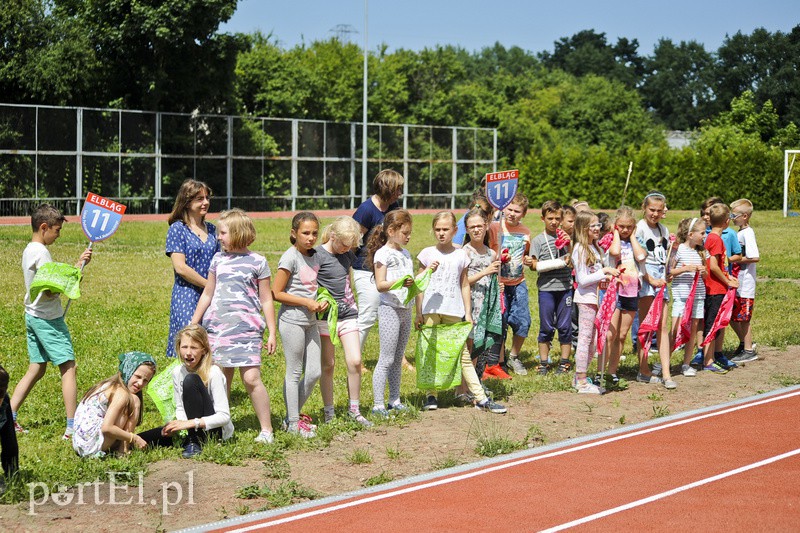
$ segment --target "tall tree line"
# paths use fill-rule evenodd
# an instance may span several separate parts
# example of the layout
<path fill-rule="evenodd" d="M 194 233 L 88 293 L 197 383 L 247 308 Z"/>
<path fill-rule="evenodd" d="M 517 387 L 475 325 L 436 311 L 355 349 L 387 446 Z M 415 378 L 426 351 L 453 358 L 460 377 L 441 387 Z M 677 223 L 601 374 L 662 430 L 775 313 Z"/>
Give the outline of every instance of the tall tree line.
<path fill-rule="evenodd" d="M 638 157 L 666 180 L 686 172 L 702 172 L 709 161 L 754 150 L 770 174 L 783 148 L 797 147 L 800 108 L 800 24 L 788 33 L 759 30 L 727 36 L 717 51 L 708 51 L 700 42 L 660 39 L 651 55 L 641 55 L 637 39 L 620 38 L 610 43 L 605 34 L 589 29 L 555 41 L 553 49 L 536 53 L 499 44 L 474 51 L 447 44 L 416 51 L 379 46 L 369 54 L 369 120 L 379 122 L 498 127 L 502 153 L 508 164 L 528 169 L 533 189 L 566 198 L 580 180 L 601 178 Z M 358 45 L 333 38 L 285 49 L 270 36 L 219 33 L 219 25 L 233 15 L 238 0 L 8 0 L 0 12 L 0 102 L 113 107 L 182 112 L 229 113 L 352 121 L 361 119 L 362 51 Z M 693 130 L 696 138 L 688 151 L 669 151 L 664 140 L 664 129 Z M 654 161 L 667 167 L 662 173 Z"/>

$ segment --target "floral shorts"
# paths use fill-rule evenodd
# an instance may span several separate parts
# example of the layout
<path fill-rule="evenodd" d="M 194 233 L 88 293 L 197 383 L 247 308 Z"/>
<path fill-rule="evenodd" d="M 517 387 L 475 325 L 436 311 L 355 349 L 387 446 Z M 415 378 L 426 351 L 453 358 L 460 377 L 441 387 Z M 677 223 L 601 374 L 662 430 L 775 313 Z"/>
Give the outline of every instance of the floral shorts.
<path fill-rule="evenodd" d="M 736 322 L 749 322 L 752 317 L 754 302 L 754 298 L 745 298 L 735 297 L 731 321 Z"/>

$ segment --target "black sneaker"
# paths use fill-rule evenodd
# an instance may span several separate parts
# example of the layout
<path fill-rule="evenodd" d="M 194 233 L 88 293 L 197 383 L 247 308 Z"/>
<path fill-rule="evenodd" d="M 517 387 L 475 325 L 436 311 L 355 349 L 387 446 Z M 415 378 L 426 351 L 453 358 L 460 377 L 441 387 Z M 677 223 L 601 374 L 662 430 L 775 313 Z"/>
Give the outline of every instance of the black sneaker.
<path fill-rule="evenodd" d="M 192 442 L 188 442 L 184 448 L 182 455 L 183 458 L 188 459 L 196 456 L 200 454 L 202 450 L 199 444 Z"/>
<path fill-rule="evenodd" d="M 477 409 L 485 410 L 497 414 L 503 414 L 507 412 L 507 408 L 503 405 L 492 401 L 488 399 L 481 403 L 476 405 Z"/>
<path fill-rule="evenodd" d="M 731 370 L 739 366 L 734 362 L 730 360 L 725 356 L 721 354 L 715 355 L 715 361 L 718 365 L 727 370 Z"/>
<path fill-rule="evenodd" d="M 558 366 L 556 370 L 556 374 L 565 374 L 570 372 L 571 368 L 571 364 L 569 360 L 560 360 Z"/>
<path fill-rule="evenodd" d="M 546 363 L 542 363 L 538 365 L 537 370 L 538 375 L 543 376 L 547 375 L 549 371 L 549 365 Z"/>
<path fill-rule="evenodd" d="M 437 398 L 432 395 L 429 395 L 423 405 L 423 410 L 430 411 L 438 409 L 438 405 Z"/>
<path fill-rule="evenodd" d="M 731 362 L 736 363 L 742 363 L 754 361 L 758 359 L 758 357 L 755 350 L 743 350 L 740 354 L 735 356 L 730 359 Z"/>
<path fill-rule="evenodd" d="M 736 349 L 732 354 L 733 357 L 730 359 L 732 360 L 737 356 L 741 355 L 744 350 L 744 343 L 740 343 Z"/>

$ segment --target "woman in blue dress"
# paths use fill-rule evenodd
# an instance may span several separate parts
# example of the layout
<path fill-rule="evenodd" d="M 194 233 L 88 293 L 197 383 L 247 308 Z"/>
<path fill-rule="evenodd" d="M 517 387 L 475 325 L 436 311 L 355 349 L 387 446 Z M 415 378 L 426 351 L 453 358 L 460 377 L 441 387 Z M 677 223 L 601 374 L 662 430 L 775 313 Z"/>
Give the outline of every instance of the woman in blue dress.
<path fill-rule="evenodd" d="M 172 212 L 168 220 L 169 226 L 166 242 L 166 255 L 170 257 L 174 272 L 174 282 L 171 300 L 169 332 L 166 351 L 167 357 L 175 357 L 174 342 L 176 333 L 189 324 L 206 283 L 211 260 L 219 248 L 215 226 L 204 220 L 210 205 L 211 190 L 205 183 L 191 179 L 186 179 L 178 192 Z"/>

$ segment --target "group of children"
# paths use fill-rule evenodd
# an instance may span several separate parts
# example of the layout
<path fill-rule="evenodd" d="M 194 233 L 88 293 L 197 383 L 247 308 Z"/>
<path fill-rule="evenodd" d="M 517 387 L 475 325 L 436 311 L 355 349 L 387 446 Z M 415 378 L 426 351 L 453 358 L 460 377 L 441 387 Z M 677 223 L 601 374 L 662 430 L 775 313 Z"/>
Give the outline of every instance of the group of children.
<path fill-rule="evenodd" d="M 217 222 L 221 249 L 212 260 L 205 286 L 190 324 L 175 335 L 174 348 L 182 363 L 171 371 L 177 420 L 139 434 L 133 432 L 141 418 L 141 391 L 156 373 L 154 358 L 137 351 L 121 355 L 118 374 L 90 388 L 76 409 L 75 359 L 58 294 L 43 290 L 33 301 L 28 291 L 39 267 L 52 260 L 46 247 L 57 239 L 65 217 L 47 204 L 37 209 L 32 218 L 33 238 L 22 256 L 26 284 L 25 311 L 30 367 L 9 398 L 3 394 L 0 427 L 24 431 L 16 420 L 19 407 L 50 361 L 60 369 L 68 423 L 64 436 L 83 457 L 150 445 L 170 445 L 174 435 L 183 434 L 184 457 L 196 456 L 209 433 L 228 439 L 233 433 L 228 400 L 236 367 L 251 399 L 261 430 L 255 441 L 269 443 L 274 440 L 268 394 L 261 377 L 261 352 L 274 353 L 280 332 L 285 360 L 284 395 L 286 414 L 282 428 L 305 438 L 315 437 L 316 427 L 302 409 L 319 381 L 326 423 L 334 418 L 333 382 L 335 345 L 342 345 L 347 372 L 348 416 L 365 427 L 373 424 L 361 414 L 362 349 L 366 337 L 360 303 L 369 296 L 379 326 L 380 354 L 372 376 L 374 416 L 383 417 L 407 409 L 400 399 L 402 369 L 411 328 L 467 322 L 475 326 L 459 357 L 463 383 L 455 393 L 462 402 L 493 413 L 506 413 L 506 407 L 494 401 L 482 380 L 528 373 L 519 356 L 532 323 L 524 268 L 536 270 L 539 315 L 538 374 L 551 371 L 550 350 L 557 330 L 560 356 L 553 364 L 557 373 L 570 372 L 573 337 L 573 310 L 577 307 L 577 339 L 573 387 L 580 393 L 601 394 L 605 385 L 587 374 L 599 344 L 598 372 L 615 384 L 625 339 L 631 329 L 639 360 L 638 381 L 676 388 L 669 366 L 676 338 L 684 345 L 683 376 L 695 376 L 694 366 L 719 374 L 755 358 L 751 327 L 758 250 L 750 223 L 753 205 L 745 198 L 728 206 L 715 197 L 704 203 L 700 217 L 681 220 L 675 241 L 661 221 L 666 213 L 666 197 L 655 191 L 645 196 L 642 219 L 637 222 L 632 208 L 622 206 L 612 218 L 593 213 L 585 202 L 563 207 L 558 201 L 545 201 L 541 209 L 544 231 L 534 237 L 522 221 L 528 210 L 528 198 L 518 193 L 498 217 L 480 191 L 473 196 L 471 208 L 460 222 L 449 210 L 434 215 L 431 229 L 436 243 L 417 254 L 417 270 L 407 247 L 413 227 L 411 214 L 395 205 L 403 176 L 382 172 L 376 180 L 375 219 L 366 226 L 352 217 L 339 217 L 321 231 L 314 213 L 301 211 L 292 218 L 289 247 L 279 259 L 274 279 L 266 258 L 249 250 L 257 235 L 251 219 L 239 208 L 222 212 Z M 741 343 L 731 361 L 722 354 L 722 333 L 730 315 Z M 369 276 L 353 276 L 361 285 L 358 305 L 350 282 L 355 263 L 367 269 Z M 437 391 L 425 391 L 424 410 L 438 409 Z M 651 343 L 657 347 L 661 365 L 647 363 Z M 6 458 L 6 437 L 3 429 L 3 467 L 11 469 L 16 462 Z M 672 323 L 669 319 L 667 284 L 672 283 Z M 505 336 L 509 326 L 513 334 L 510 350 L 505 354 Z M 80 264 L 91 261 L 90 248 L 81 255 Z M 727 229 L 730 219 L 741 229 L 738 234 Z M 704 346 L 702 354 L 693 352 L 697 343 Z M 276 317 L 273 300 L 281 305 Z"/>

